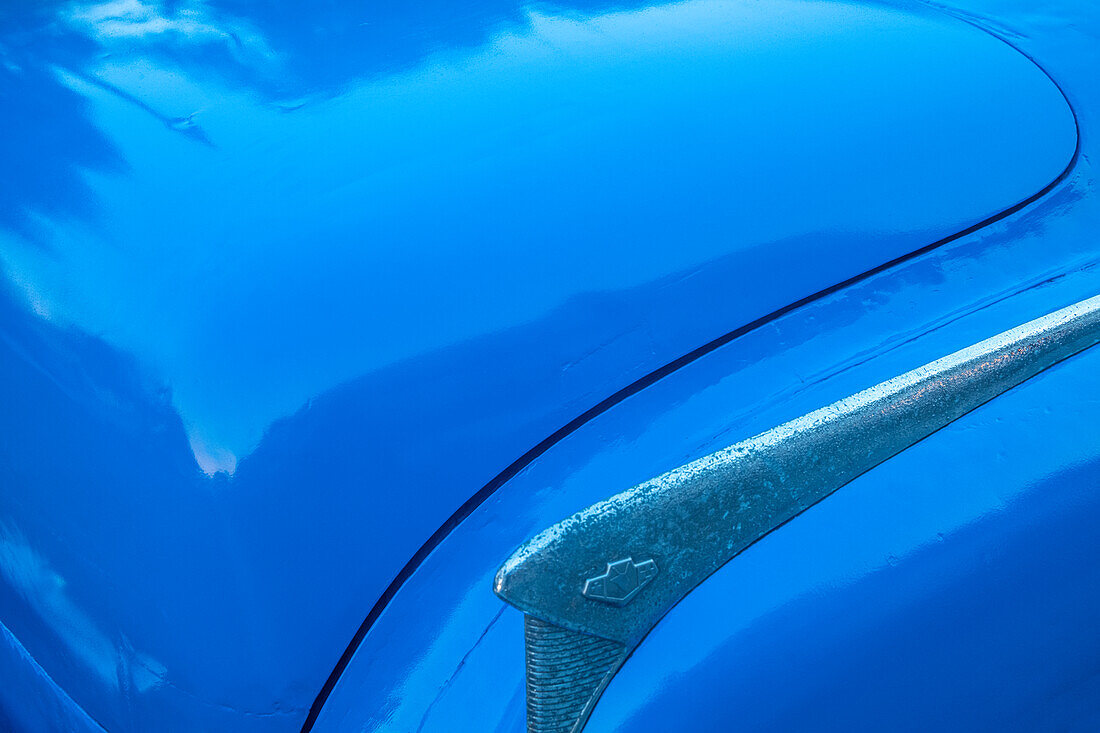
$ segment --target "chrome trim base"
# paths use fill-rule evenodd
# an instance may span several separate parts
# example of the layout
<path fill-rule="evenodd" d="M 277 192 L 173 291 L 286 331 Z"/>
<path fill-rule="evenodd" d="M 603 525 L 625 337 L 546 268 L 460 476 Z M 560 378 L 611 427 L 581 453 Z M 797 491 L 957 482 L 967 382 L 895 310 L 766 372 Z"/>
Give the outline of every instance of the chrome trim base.
<path fill-rule="evenodd" d="M 633 649 L 664 614 L 699 583 L 755 541 L 862 474 L 991 399 L 1058 362 L 1100 341 L 1100 299 L 1100 295 L 1017 327 L 674 470 L 596 504 L 547 529 L 517 550 L 501 567 L 494 582 L 497 595 L 529 614 L 527 641 L 529 731 L 580 730 L 607 682 Z M 581 637 L 604 644 L 589 667 L 579 651 Z M 542 711 L 553 709 L 553 723 L 542 724 Z M 567 709 L 572 717 L 568 728 L 559 716 Z"/>

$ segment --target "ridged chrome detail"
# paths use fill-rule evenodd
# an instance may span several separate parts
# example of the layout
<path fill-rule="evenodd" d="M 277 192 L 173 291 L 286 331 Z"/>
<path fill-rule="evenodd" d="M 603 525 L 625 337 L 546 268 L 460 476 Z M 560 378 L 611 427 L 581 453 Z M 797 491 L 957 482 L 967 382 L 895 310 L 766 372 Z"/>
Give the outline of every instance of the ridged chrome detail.
<path fill-rule="evenodd" d="M 525 620 L 527 714 L 528 730 L 532 733 L 570 733 L 575 730 L 579 731 L 588 715 L 587 704 L 593 704 L 607 682 L 625 658 L 626 650 L 623 644 L 602 638 L 565 629 L 528 615 Z"/>
<path fill-rule="evenodd" d="M 529 731 L 580 730 L 607 683 L 629 653 L 670 608 L 700 582 L 755 541 L 863 473 L 991 399 L 1054 364 L 1100 341 L 1100 299 L 1099 295 L 1003 333 L 684 466 L 596 504 L 545 530 L 516 551 L 497 572 L 494 589 L 501 598 L 529 614 L 527 641 Z M 585 595 L 586 582 L 607 573 L 613 558 L 646 558 L 660 568 L 641 588 Z M 577 639 L 586 635 L 607 646 L 581 646 Z M 610 662 L 613 643 L 623 651 L 618 662 Z"/>

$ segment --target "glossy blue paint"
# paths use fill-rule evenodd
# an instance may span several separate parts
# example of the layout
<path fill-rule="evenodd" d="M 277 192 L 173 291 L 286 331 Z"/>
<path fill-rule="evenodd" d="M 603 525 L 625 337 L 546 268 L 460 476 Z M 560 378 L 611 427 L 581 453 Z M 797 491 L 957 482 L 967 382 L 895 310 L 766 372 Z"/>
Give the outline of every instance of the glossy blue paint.
<path fill-rule="evenodd" d="M 533 446 L 601 400 L 674 359 L 761 316 L 984 220 L 1036 194 L 1064 170 L 1076 146 L 1074 119 L 1056 86 L 1025 57 L 981 30 L 934 12 L 840 3 L 573 3 L 553 9 L 504 2 L 362 11 L 352 3 L 283 5 L 212 0 L 205 3 L 34 3 L 0 10 L 0 161 L 0 271 L 0 670 L 23 670 L 0 698 L 12 726 L 100 725 L 109 730 L 296 730 L 357 626 L 405 563 L 465 500 Z M 721 352 L 761 361 L 731 392 L 742 423 L 713 412 L 661 449 L 642 454 L 628 435 L 655 430 L 654 414 L 619 405 L 610 433 L 595 422 L 537 468 L 570 476 L 604 438 L 623 450 L 621 471 L 575 491 L 530 482 L 530 470 L 446 539 L 379 618 L 319 724 L 403 726 L 482 713 L 455 703 L 482 686 L 497 649 L 519 675 L 515 626 L 480 575 L 547 518 L 605 492 L 604 480 L 640 479 L 733 431 L 803 404 L 767 398 L 790 388 L 801 352 L 770 328 Z M 1038 223 L 1001 227 L 991 256 L 973 240 L 889 275 L 806 311 L 799 343 L 832 338 L 816 358 L 823 371 L 907 328 L 917 335 L 954 306 L 971 310 L 1012 283 L 1070 270 L 1089 249 L 1067 233 L 1091 190 L 1079 181 L 1040 203 Z M 523 721 L 513 679 L 485 697 L 504 729 Z M 677 378 L 680 402 L 732 370 L 719 358 L 708 378 Z M 1033 242 L 1030 226 L 1063 227 L 1054 242 Z M 859 376 L 908 361 L 878 359 Z"/>
<path fill-rule="evenodd" d="M 1092 730 L 1100 695 L 1095 686 L 1100 588 L 1090 568 L 1100 472 L 1098 352 L 1092 350 L 997 399 L 831 497 L 739 557 L 673 610 L 626 664 L 600 702 L 587 730 L 728 730 L 733 720 L 750 730 L 805 729 Z M 1093 233 L 1100 214 L 1088 134 L 1074 174 L 1045 199 L 1010 218 L 786 315 L 681 369 L 576 430 L 507 483 L 436 549 L 380 615 L 335 689 L 313 730 L 523 730 L 522 621 L 520 613 L 484 595 L 497 566 L 521 541 L 582 507 L 652 476 L 1033 317 L 1100 292 L 1100 253 Z M 1100 12 L 1069 2 L 1036 16 L 1034 6 L 990 3 L 980 24 L 1009 32 L 1054 73 L 1075 105 L 1084 131 L 1100 113 L 1100 91 L 1095 75 Z"/>
<path fill-rule="evenodd" d="M 1081 236 L 1083 221 L 1061 218 L 1067 208 L 1094 215 L 1096 205 L 1079 200 L 1071 186 L 1020 220 L 998 226 L 804 308 L 711 353 L 596 418 L 548 451 L 495 494 L 437 548 L 381 614 L 322 711 L 315 731 L 371 730 L 523 730 L 522 614 L 483 595 L 499 563 L 526 537 L 596 500 L 1057 307 L 1100 292 L 1097 248 Z M 991 567 L 988 555 L 966 556 L 978 544 L 1017 548 L 1012 531 L 1033 520 L 1054 535 L 1066 501 L 1093 518 L 1100 507 L 1088 502 L 1088 486 L 1063 482 L 1061 475 L 1100 460 L 1095 371 L 1100 352 L 1091 352 L 983 407 L 923 443 L 898 469 L 874 470 L 778 531 L 768 541 L 778 547 L 756 562 L 757 546 L 728 565 L 667 616 L 615 678 L 586 730 L 664 730 L 692 704 L 691 725 L 728 730 L 732 710 L 725 704 L 703 705 L 721 689 L 723 664 L 742 665 L 737 680 L 752 679 L 754 668 L 738 646 L 747 637 L 759 657 L 770 640 L 790 659 L 813 632 L 816 617 L 853 604 L 851 624 L 821 639 L 833 639 L 854 628 L 868 635 L 864 648 L 880 652 L 922 608 L 942 602 L 945 588 L 934 581 L 944 555 L 932 557 L 933 569 L 904 570 L 923 561 L 917 548 L 942 542 L 970 564 L 960 562 L 957 573 Z M 1043 685 L 1081 669 L 1073 655 L 1100 641 L 1092 625 L 1100 595 L 1088 569 L 1079 565 L 1049 578 L 1050 603 L 1084 603 L 1086 610 L 1058 625 L 1030 629 L 1027 616 L 990 613 L 981 619 L 995 627 L 968 649 L 969 672 L 980 675 L 1013 655 L 1002 647 L 1025 635 L 1044 639 L 1051 657 L 1046 678 L 1021 673 L 1022 656 L 996 678 L 1007 698 L 1020 686 L 1020 710 L 1038 716 L 1044 700 L 1036 697 Z M 1007 565 L 973 581 L 973 596 L 954 582 L 959 605 L 993 604 L 1023 590 L 1029 574 L 1015 578 Z M 913 676 L 892 699 L 925 723 L 949 701 L 939 677 L 921 686 Z M 949 657 L 957 635 L 937 636 L 931 626 L 918 640 L 927 657 L 897 658 L 898 676 Z M 737 719 L 766 721 L 776 699 L 763 684 L 738 697 Z M 884 595 L 919 599 L 890 625 L 892 606 L 869 607 L 868 585 Z M 885 680 L 881 664 L 843 668 L 855 686 Z M 843 709 L 873 729 L 874 715 L 849 694 L 830 709 Z M 785 701 L 814 693 L 813 678 L 788 677 Z M 964 720 L 1000 722 L 995 695 Z M 827 729 L 808 707 L 795 726 Z M 980 517 L 990 517 L 977 541 L 965 527 Z M 1063 539 L 1084 552 L 1090 536 L 1069 533 Z M 812 521 L 812 526 L 780 542 L 790 531 Z M 880 612 L 873 625 L 852 626 Z"/>

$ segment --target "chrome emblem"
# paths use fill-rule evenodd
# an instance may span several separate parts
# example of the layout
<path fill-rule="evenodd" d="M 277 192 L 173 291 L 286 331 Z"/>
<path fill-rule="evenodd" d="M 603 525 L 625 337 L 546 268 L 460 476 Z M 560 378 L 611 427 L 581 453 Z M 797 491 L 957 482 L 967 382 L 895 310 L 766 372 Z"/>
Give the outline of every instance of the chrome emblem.
<path fill-rule="evenodd" d="M 637 564 L 629 557 L 623 560 L 607 564 L 607 569 L 604 574 L 587 579 L 582 594 L 588 598 L 621 607 L 628 603 L 656 576 L 658 571 L 655 562 L 650 559 Z"/>

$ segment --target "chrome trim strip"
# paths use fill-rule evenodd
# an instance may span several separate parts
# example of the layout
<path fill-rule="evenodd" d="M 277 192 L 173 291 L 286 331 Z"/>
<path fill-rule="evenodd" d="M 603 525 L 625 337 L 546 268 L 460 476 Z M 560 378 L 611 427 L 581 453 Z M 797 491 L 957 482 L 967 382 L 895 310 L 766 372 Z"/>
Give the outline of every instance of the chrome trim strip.
<path fill-rule="evenodd" d="M 674 470 L 596 504 L 547 529 L 518 549 L 498 571 L 493 589 L 503 599 L 537 619 L 559 627 L 621 644 L 624 651 L 583 706 L 575 711 L 575 724 L 558 730 L 579 731 L 606 684 L 630 652 L 669 609 L 709 575 L 761 537 L 867 471 L 982 404 L 1058 362 L 1100 341 L 1100 299 L 1099 295 L 1017 327 Z M 552 677 L 543 681 L 553 689 Z"/>

